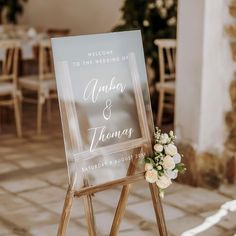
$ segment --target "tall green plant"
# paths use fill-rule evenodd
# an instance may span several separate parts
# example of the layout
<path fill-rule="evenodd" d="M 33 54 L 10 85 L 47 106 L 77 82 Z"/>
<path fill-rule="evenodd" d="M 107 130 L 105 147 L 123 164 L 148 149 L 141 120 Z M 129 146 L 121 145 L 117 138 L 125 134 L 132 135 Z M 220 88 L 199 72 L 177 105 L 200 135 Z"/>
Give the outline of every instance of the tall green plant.
<path fill-rule="evenodd" d="M 150 59 L 153 67 L 156 71 L 158 59 L 157 49 L 153 41 L 158 38 L 176 38 L 176 32 L 177 10 L 177 0 L 125 0 L 123 7 L 121 8 L 122 14 L 122 23 L 117 26 L 112 30 L 117 31 L 137 29 L 141 29 L 143 38 L 144 48 L 145 53 L 146 57 Z"/>

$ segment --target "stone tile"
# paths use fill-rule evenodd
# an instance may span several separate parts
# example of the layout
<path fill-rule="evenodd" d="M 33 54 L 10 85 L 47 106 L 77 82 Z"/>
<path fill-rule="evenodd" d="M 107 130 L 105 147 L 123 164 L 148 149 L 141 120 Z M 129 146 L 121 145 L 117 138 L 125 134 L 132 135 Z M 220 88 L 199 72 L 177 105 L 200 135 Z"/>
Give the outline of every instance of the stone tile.
<path fill-rule="evenodd" d="M 98 231 L 103 235 L 109 235 L 109 234 L 111 227 L 114 215 L 113 213 L 107 212 L 103 212 L 96 214 L 96 215 L 95 219 Z M 130 223 L 125 219 L 123 219 L 120 226 L 120 231 L 124 230 L 133 229 L 134 227 L 134 225 Z"/>
<path fill-rule="evenodd" d="M 51 187 L 43 188 L 36 190 L 22 193 L 18 194 L 22 197 L 38 204 L 42 204 L 52 202 L 63 200 L 65 198 L 66 192 L 60 188 L 56 187 L 50 186 Z"/>
<path fill-rule="evenodd" d="M 95 195 L 94 199 L 98 202 L 103 203 L 101 204 L 107 205 L 113 208 L 115 208 L 117 205 L 120 195 L 121 191 L 116 189 L 112 189 L 112 190 L 105 191 L 97 193 Z M 141 201 L 139 200 L 141 199 L 131 194 L 130 195 L 128 199 L 128 202 L 133 204 L 133 203 Z"/>
<path fill-rule="evenodd" d="M 3 174 L 9 172 L 14 171 L 20 168 L 16 165 L 9 162 L 0 162 L 0 174 Z"/>
<path fill-rule="evenodd" d="M 29 202 L 22 199 L 15 195 L 9 194 L 2 194 L 4 195 L 0 195 L 0 210 L 1 214 L 4 214 L 5 212 L 14 210 L 26 207 L 32 205 Z"/>
<path fill-rule="evenodd" d="M 0 189 L 0 195 L 5 194 L 7 193 L 1 188 Z M 0 183 L 1 183 L 1 182 L 0 181 Z"/>
<path fill-rule="evenodd" d="M 4 178 L 4 181 L 0 179 L 0 186 L 4 185 L 7 191 L 0 187 L 0 214 L 2 219 L 9 220 L 15 224 L 24 226 L 26 231 L 30 231 L 33 236 L 51 236 L 56 235 L 59 219 L 63 205 L 66 192 L 63 188 L 67 185 L 68 178 L 67 176 L 66 167 L 52 170 L 48 169 L 39 173 L 34 173 L 32 178 L 32 171 L 24 171 L 27 169 L 49 165 L 53 167 L 54 164 L 66 162 L 60 124 L 58 114 L 58 108 L 53 125 L 45 122 L 43 128 L 43 134 L 41 137 L 35 136 L 35 120 L 28 117 L 33 117 L 35 110 L 35 106 L 32 106 L 32 110 L 27 115 L 28 120 L 24 120 L 24 139 L 16 139 L 14 121 L 12 124 L 12 133 L 0 136 L 0 152 L 1 156 L 0 165 L 0 174 L 3 173 L 13 172 L 8 180 Z M 178 183 L 174 183 L 165 191 L 164 206 L 164 212 L 169 228 L 169 236 L 180 236 L 182 232 L 202 223 L 207 216 L 214 214 L 225 201 L 236 198 L 235 190 L 235 186 L 225 185 L 220 188 L 220 194 L 215 192 L 186 186 Z M 125 213 L 123 224 L 119 235 L 124 236 L 145 236 L 158 235 L 148 184 L 144 181 L 133 185 L 127 209 Z M 93 196 L 93 204 L 96 215 L 96 220 L 101 232 L 97 235 L 108 235 L 108 228 L 111 224 L 116 206 L 120 195 L 120 187 L 113 190 L 102 192 Z M 80 235 L 84 236 L 88 235 L 86 228 L 82 199 L 75 199 L 72 208 L 70 225 L 66 236 Z M 227 216 L 223 218 L 218 224 L 197 235 L 218 236 L 231 236 L 235 234 L 236 225 L 235 218 L 235 212 L 230 212 Z M 0 236 L 16 236 L 18 231 L 14 234 L 0 223 Z M 226 194 L 229 198 L 222 196 Z M 195 215 L 188 213 L 192 211 Z M 13 194 L 7 193 L 10 190 Z"/>
<path fill-rule="evenodd" d="M 21 179 L 15 180 L 15 179 L 7 181 L 0 182 L 0 185 L 5 189 L 11 192 L 19 192 L 27 190 L 31 190 L 44 187 L 47 186 L 47 183 L 43 181 L 39 180 L 35 178 L 29 178 L 31 179 L 26 178 L 25 179 Z"/>
<path fill-rule="evenodd" d="M 54 224 L 58 222 L 59 222 L 59 216 L 55 214 L 49 212 L 44 209 L 38 207 L 32 206 L 16 210 L 9 212 L 4 213 L 4 218 L 10 222 L 23 228 L 28 229 L 35 226 L 44 226 Z"/>
<path fill-rule="evenodd" d="M 166 203 L 177 207 L 188 212 L 196 213 L 200 213 L 216 209 L 221 205 L 226 202 L 230 200 L 230 199 L 214 191 L 212 191 L 200 188 L 195 188 L 191 190 L 193 191 L 186 190 L 171 194 L 166 196 L 163 200 Z"/>
<path fill-rule="evenodd" d="M 191 187 L 187 185 L 180 184 L 176 182 L 174 182 L 166 189 L 165 190 L 165 196 L 167 196 L 167 195 L 181 191 L 190 191 L 194 189 L 194 188 Z"/>
<path fill-rule="evenodd" d="M 13 234 L 12 233 L 8 234 L 0 235 L 1 236 L 21 236 L 17 234 Z"/>
<path fill-rule="evenodd" d="M 227 196 L 232 198 L 235 199 L 236 199 L 236 187 L 235 183 L 234 185 L 227 185 L 225 184 L 221 186 L 219 190 L 219 192 L 223 194 L 223 195 L 227 195 Z"/>
<path fill-rule="evenodd" d="M 47 155 L 44 157 L 45 159 L 50 161 L 53 162 L 57 163 L 66 162 L 66 158 L 63 154 L 63 156 L 53 155 L 55 154 L 51 155 Z"/>
<path fill-rule="evenodd" d="M 29 231 L 31 232 L 33 236 L 52 236 L 56 235 L 57 230 L 58 226 L 58 224 L 55 224 L 53 225 L 41 227 L 34 227 Z M 66 235 L 69 236 L 81 235 L 82 236 L 87 236 L 88 234 L 85 228 L 75 224 L 71 223 L 70 224 Z"/>
<path fill-rule="evenodd" d="M 204 219 L 203 218 L 191 215 L 187 215 L 187 216 L 175 219 L 176 220 L 167 221 L 167 225 L 168 231 L 172 234 L 176 236 L 184 235 L 183 233 L 188 231 L 200 225 L 204 222 Z M 225 231 L 222 229 L 216 226 L 212 226 L 211 228 L 197 232 L 186 234 L 185 236 L 189 235 L 208 236 L 223 236 Z"/>
<path fill-rule="evenodd" d="M 152 207 L 152 203 L 149 201 L 147 202 L 143 202 L 135 204 L 129 205 L 127 206 L 126 211 L 132 213 L 134 219 L 135 215 L 137 219 L 145 219 L 147 221 L 151 222 L 155 222 L 155 216 L 154 211 Z"/>
<path fill-rule="evenodd" d="M 121 232 L 120 231 L 119 236 L 145 236 L 143 235 L 148 236 L 153 236 L 153 232 L 149 231 L 144 231 L 130 230 L 131 231 Z"/>
<path fill-rule="evenodd" d="M 132 192 L 133 194 L 141 199 L 147 199 L 145 198 L 150 197 L 150 193 L 149 186 L 147 183 L 148 182 L 143 181 L 141 182 L 137 183 L 139 184 L 134 184 L 131 190 L 131 194 Z"/>
<path fill-rule="evenodd" d="M 40 158 L 30 157 L 32 158 L 28 158 L 17 160 L 16 163 L 20 166 L 24 168 L 31 168 L 41 166 L 47 165 L 51 163 L 50 161 L 45 160 L 41 158 Z"/>
<path fill-rule="evenodd" d="M 163 204 L 163 208 L 166 222 L 167 221 L 172 220 L 182 217 L 186 215 L 186 212 L 183 211 L 172 206 L 165 204 Z"/>
<path fill-rule="evenodd" d="M 23 159 L 27 156 L 25 154 L 20 152 L 21 153 L 17 152 L 19 153 L 14 153 L 6 155 L 5 158 L 7 160 L 14 160 L 19 159 Z"/>
<path fill-rule="evenodd" d="M 74 199 L 71 212 L 71 218 L 76 220 L 81 217 L 85 217 L 84 207 L 82 198 L 78 198 L 80 199 Z M 49 203 L 45 204 L 43 204 L 44 207 L 50 209 L 50 211 L 54 212 L 60 215 L 61 215 L 63 207 L 64 202 L 64 198 L 63 200 Z M 95 201 L 93 201 L 93 203 L 94 213 L 99 212 L 107 210 L 107 208 L 100 204 Z"/>
<path fill-rule="evenodd" d="M 66 169 L 61 169 L 59 170 L 51 171 L 47 173 L 37 175 L 39 178 L 49 182 L 49 183 L 54 184 L 60 186 L 64 185 L 65 184 L 69 185 L 68 184 L 68 180 L 69 180 L 68 176 L 67 171 Z"/>
<path fill-rule="evenodd" d="M 4 155 L 5 156 L 12 152 L 14 152 L 14 148 L 12 147 L 5 147 L 1 145 L 0 147 L 0 151 L 1 155 Z"/>
<path fill-rule="evenodd" d="M 3 235 L 11 232 L 9 228 L 7 228 L 4 224 L 0 222 L 0 235 Z"/>

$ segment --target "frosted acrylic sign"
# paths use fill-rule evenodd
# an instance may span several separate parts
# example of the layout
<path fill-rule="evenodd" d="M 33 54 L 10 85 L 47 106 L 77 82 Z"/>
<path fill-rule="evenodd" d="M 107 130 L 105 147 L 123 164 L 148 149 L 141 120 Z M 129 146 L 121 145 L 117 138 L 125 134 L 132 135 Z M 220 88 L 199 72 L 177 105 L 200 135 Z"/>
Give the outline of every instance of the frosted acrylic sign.
<path fill-rule="evenodd" d="M 85 184 L 93 185 L 125 177 L 130 161 L 135 159 L 139 159 L 149 151 L 150 143 L 150 132 L 152 132 L 152 119 L 150 103 L 141 36 L 140 31 L 123 32 L 58 38 L 52 39 L 53 54 L 54 60 L 60 108 L 67 161 L 70 178 L 76 178 L 76 184 L 79 189 Z"/>

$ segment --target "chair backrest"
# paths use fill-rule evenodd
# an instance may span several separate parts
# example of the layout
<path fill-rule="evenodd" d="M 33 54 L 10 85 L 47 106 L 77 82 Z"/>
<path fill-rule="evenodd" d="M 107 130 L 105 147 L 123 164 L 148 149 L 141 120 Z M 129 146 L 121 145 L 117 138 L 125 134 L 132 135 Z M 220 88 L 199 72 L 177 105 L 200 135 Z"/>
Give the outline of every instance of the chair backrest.
<path fill-rule="evenodd" d="M 47 32 L 50 38 L 51 37 L 57 37 L 68 36 L 70 33 L 70 29 L 64 28 L 66 29 L 56 29 L 50 28 L 52 29 L 48 29 Z"/>
<path fill-rule="evenodd" d="M 53 79 L 54 77 L 54 72 L 52 56 L 52 51 L 51 44 L 50 40 L 41 40 L 39 44 L 39 79 L 42 80 Z"/>
<path fill-rule="evenodd" d="M 164 82 L 168 80 L 175 80 L 176 59 L 176 40 L 172 39 L 159 39 L 154 41 L 155 45 L 159 46 L 158 47 L 159 63 L 160 78 L 160 82 Z"/>
<path fill-rule="evenodd" d="M 1 56 L 0 61 L 1 67 L 0 78 L 0 82 L 5 81 L 10 81 L 17 85 L 17 75 L 18 69 L 19 49 L 19 42 L 11 40 L 6 40 L 8 41 L 1 41 L 0 44 L 0 48 Z"/>

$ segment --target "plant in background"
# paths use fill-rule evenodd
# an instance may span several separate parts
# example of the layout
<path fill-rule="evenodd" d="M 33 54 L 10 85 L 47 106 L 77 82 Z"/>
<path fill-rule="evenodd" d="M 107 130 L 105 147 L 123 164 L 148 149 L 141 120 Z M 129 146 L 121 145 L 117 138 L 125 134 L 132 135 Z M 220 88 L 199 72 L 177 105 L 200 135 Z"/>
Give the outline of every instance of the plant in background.
<path fill-rule="evenodd" d="M 169 134 L 165 133 L 161 133 L 160 129 L 156 128 L 156 130 L 154 134 L 155 142 L 154 148 L 154 152 L 153 156 L 144 158 L 145 164 L 145 172 L 146 170 L 145 177 L 147 182 L 152 183 L 156 183 L 159 188 L 161 196 L 164 196 L 164 189 L 168 187 L 172 182 L 171 180 L 177 178 L 179 172 L 181 173 L 185 171 L 186 169 L 183 163 L 181 163 L 181 156 L 178 152 L 177 148 L 174 143 L 176 138 L 172 130 Z"/>
<path fill-rule="evenodd" d="M 121 9 L 122 13 L 122 23 L 113 29 L 115 31 L 119 31 L 137 29 L 141 29 L 143 38 L 144 48 L 146 58 L 151 62 L 152 67 L 157 74 L 158 70 L 158 56 L 157 49 L 153 41 L 158 38 L 176 38 L 177 7 L 177 0 L 140 0 L 136 1 L 132 0 L 125 0 L 123 7 Z"/>
<path fill-rule="evenodd" d="M 8 23 L 12 23 L 16 24 L 17 22 L 17 15 L 22 14 L 23 12 L 23 2 L 27 2 L 27 0 L 0 0 L 0 25 L 2 22 L 3 11 L 6 11 L 6 19 Z"/>

